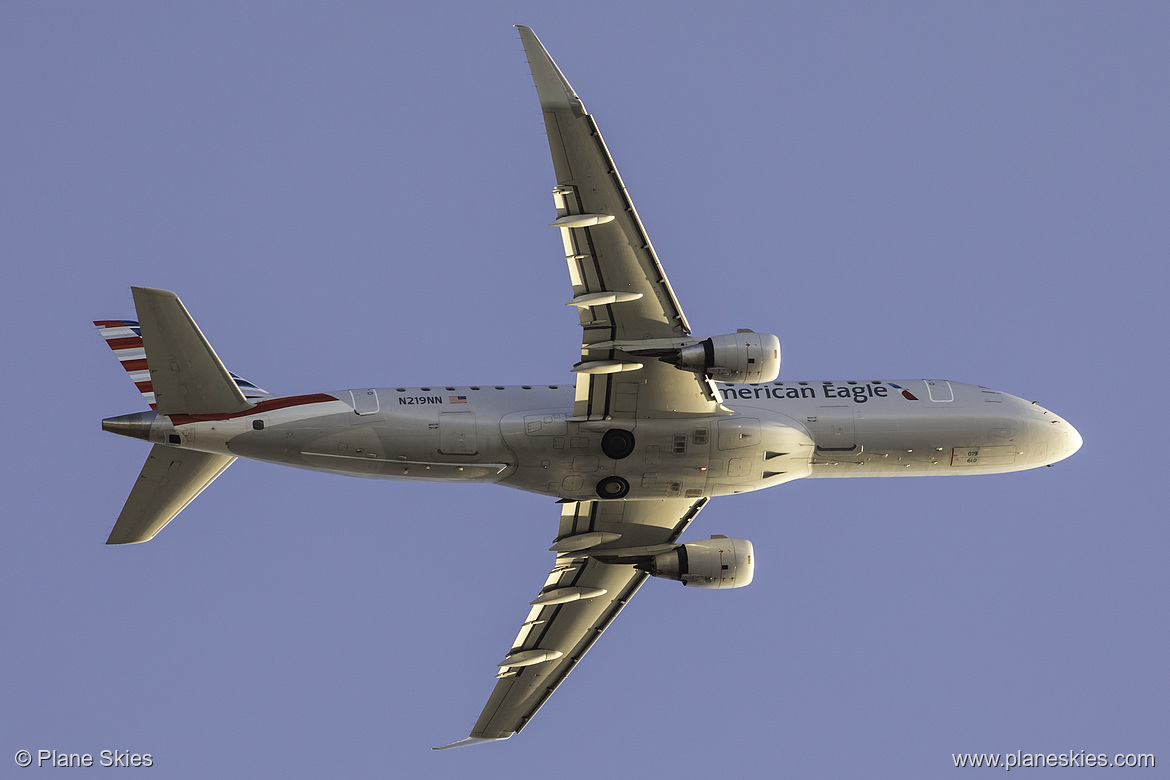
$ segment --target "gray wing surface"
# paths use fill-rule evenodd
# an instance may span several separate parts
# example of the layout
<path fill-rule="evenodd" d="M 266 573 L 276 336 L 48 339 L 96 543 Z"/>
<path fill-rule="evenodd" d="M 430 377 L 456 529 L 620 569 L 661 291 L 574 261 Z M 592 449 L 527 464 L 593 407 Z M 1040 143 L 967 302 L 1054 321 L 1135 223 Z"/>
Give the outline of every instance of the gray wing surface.
<path fill-rule="evenodd" d="M 469 738 L 443 747 L 454 747 L 481 741 L 505 739 L 522 730 L 632 597 L 649 575 L 630 564 L 603 563 L 591 556 L 603 556 L 607 550 L 674 543 L 705 504 L 706 498 L 695 501 L 675 499 L 633 502 L 611 501 L 566 502 L 562 508 L 555 563 L 497 674 L 498 681 Z M 581 551 L 566 550 L 580 544 L 603 539 L 610 540 Z"/>
<path fill-rule="evenodd" d="M 575 302 L 582 326 L 582 357 L 574 370 L 579 374 L 574 414 L 579 419 L 603 419 L 617 417 L 664 417 L 678 414 L 715 412 L 718 404 L 713 385 L 702 376 L 678 370 L 655 359 L 632 355 L 630 351 L 665 349 L 689 340 L 690 328 L 594 120 L 532 30 L 521 26 L 520 32 L 542 108 L 557 184 L 553 194 L 558 218 L 552 225 L 560 227 Z"/>

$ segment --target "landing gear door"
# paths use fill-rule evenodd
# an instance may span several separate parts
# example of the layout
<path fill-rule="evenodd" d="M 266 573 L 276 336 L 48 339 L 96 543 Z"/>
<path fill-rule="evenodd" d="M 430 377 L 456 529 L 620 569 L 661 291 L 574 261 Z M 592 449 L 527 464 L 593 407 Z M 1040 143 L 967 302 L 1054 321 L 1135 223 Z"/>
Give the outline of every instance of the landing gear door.
<path fill-rule="evenodd" d="M 807 420 L 818 451 L 852 451 L 856 446 L 853 410 L 851 406 L 820 406 L 816 416 L 810 416 Z"/>
<path fill-rule="evenodd" d="M 440 412 L 439 417 L 440 452 L 447 454 L 469 455 L 476 454 L 477 448 L 475 416 L 473 412 Z"/>

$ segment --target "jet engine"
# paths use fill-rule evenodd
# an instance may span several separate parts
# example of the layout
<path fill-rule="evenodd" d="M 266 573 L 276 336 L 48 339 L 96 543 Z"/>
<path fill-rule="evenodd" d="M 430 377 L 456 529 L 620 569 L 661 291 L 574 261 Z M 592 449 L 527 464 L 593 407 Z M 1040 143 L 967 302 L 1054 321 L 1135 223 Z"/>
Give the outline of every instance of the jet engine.
<path fill-rule="evenodd" d="M 700 372 L 716 380 L 732 383 L 766 383 L 777 379 L 781 362 L 779 338 L 771 334 L 761 334 L 749 329 L 740 329 L 734 334 L 719 335 L 685 347 L 675 354 L 665 359 L 682 369 Z"/>
<path fill-rule="evenodd" d="M 653 576 L 681 581 L 684 585 L 699 588 L 723 589 L 743 587 L 751 583 L 754 575 L 754 550 L 750 541 L 718 535 L 713 535 L 710 539 L 679 545 L 669 552 L 655 555 L 645 569 Z"/>

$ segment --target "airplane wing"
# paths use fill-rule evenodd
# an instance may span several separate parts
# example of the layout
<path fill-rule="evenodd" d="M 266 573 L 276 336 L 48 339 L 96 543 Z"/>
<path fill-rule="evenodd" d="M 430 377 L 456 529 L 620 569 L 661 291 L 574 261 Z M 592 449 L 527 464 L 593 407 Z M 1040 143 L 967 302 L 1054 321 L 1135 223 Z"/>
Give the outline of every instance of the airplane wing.
<path fill-rule="evenodd" d="M 554 197 L 558 218 L 551 224 L 560 228 L 573 291 L 572 305 L 578 306 L 583 333 L 581 361 L 573 368 L 578 377 L 574 416 L 583 420 L 716 412 L 719 397 L 711 381 L 698 374 L 682 371 L 656 359 L 652 353 L 691 343 L 689 326 L 595 122 L 531 28 L 518 27 L 540 99 L 557 181 Z"/>
<path fill-rule="evenodd" d="M 599 501 L 563 503 L 554 565 L 506 657 L 499 664 L 498 681 L 469 737 L 436 750 L 507 738 L 521 731 L 627 603 L 649 575 L 627 563 L 602 563 L 607 551 L 668 545 L 676 541 L 708 499 L 695 500 L 673 499 L 650 501 Z"/>
<path fill-rule="evenodd" d="M 583 334 L 574 409 L 576 420 L 626 419 L 633 429 L 637 419 L 722 411 L 716 386 L 702 374 L 677 369 L 657 358 L 694 342 L 684 315 L 592 117 L 533 32 L 522 25 L 519 29 L 542 107 L 557 183 L 553 193 L 567 264 Z M 498 681 L 469 738 L 442 747 L 446 748 L 506 738 L 522 730 L 650 575 L 633 564 L 634 552 L 651 555 L 670 549 L 708 499 L 637 501 L 564 501 L 554 565 L 506 657 L 499 664 Z"/>

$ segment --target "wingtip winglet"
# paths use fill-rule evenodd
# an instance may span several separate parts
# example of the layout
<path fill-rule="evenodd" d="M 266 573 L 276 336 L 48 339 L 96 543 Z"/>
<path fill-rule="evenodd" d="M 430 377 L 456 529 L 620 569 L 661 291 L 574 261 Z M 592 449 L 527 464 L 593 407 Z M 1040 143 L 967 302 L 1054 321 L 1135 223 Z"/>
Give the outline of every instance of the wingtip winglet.
<path fill-rule="evenodd" d="M 548 109 L 569 108 L 582 114 L 587 113 L 583 103 L 537 36 L 531 28 L 521 25 L 514 25 L 520 34 L 542 107 Z"/>
<path fill-rule="evenodd" d="M 483 743 L 501 741 L 509 739 L 512 735 L 510 733 L 508 736 L 487 738 L 481 737 L 469 737 L 444 745 L 431 748 L 434 750 L 444 750 L 454 748 L 464 747 Z"/>

